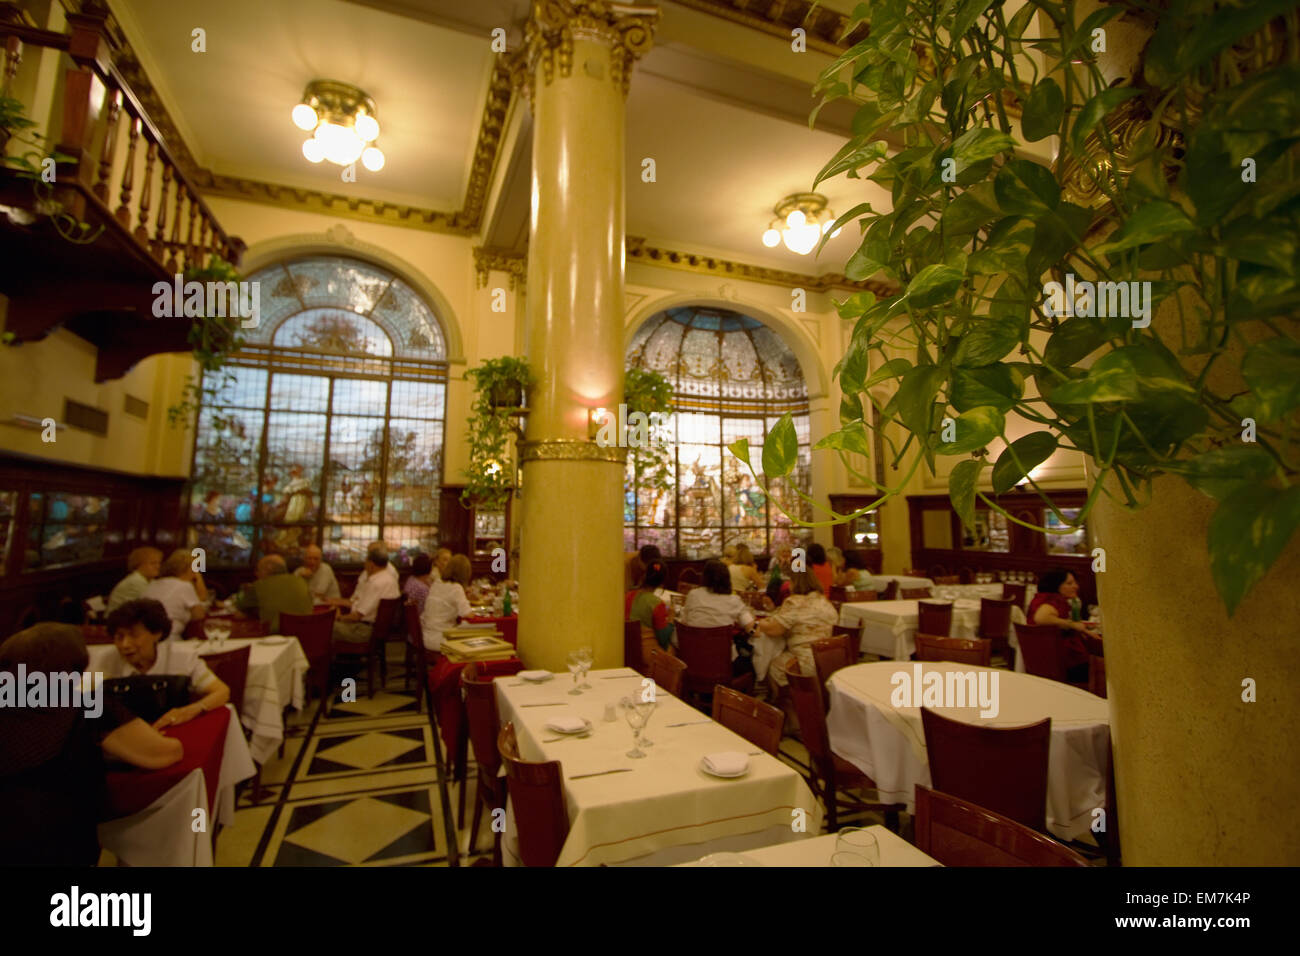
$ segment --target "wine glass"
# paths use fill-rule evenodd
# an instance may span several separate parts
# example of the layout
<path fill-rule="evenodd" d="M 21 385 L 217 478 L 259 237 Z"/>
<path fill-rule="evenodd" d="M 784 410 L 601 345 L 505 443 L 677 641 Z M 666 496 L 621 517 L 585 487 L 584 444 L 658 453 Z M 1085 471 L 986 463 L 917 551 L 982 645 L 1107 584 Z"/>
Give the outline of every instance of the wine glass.
<path fill-rule="evenodd" d="M 203 622 L 203 631 L 206 639 L 210 642 L 210 646 L 215 648 L 219 630 L 219 625 L 214 621 L 209 619 Z"/>
<path fill-rule="evenodd" d="M 579 677 L 582 667 L 582 662 L 577 652 L 573 651 L 567 655 L 566 662 L 568 669 L 573 676 L 574 680 L 574 687 L 567 693 L 570 695 L 580 695 L 582 691 L 579 686 Z"/>
<path fill-rule="evenodd" d="M 876 836 L 866 828 L 852 827 L 843 829 L 837 834 L 836 847 L 837 852 L 847 852 L 863 857 L 868 861 L 868 865 L 879 865 L 880 853 Z"/>
<path fill-rule="evenodd" d="M 577 649 L 576 653 L 578 656 L 581 666 L 581 682 L 580 687 L 585 690 L 588 689 L 593 689 L 587 678 L 588 673 L 594 661 L 594 654 L 593 649 L 589 646 L 582 646 Z"/>
<path fill-rule="evenodd" d="M 645 758 L 646 754 L 640 749 L 640 734 L 648 714 L 634 701 L 631 706 L 626 707 L 624 713 L 625 718 L 633 731 L 634 738 L 633 749 L 626 753 L 627 757 L 635 759 Z"/>
<path fill-rule="evenodd" d="M 856 853 L 845 851 L 838 851 L 833 854 L 831 858 L 831 865 L 834 867 L 871 867 L 876 865 L 872 861 L 861 855 Z"/>
<path fill-rule="evenodd" d="M 640 741 L 640 746 L 645 747 L 653 746 L 653 742 L 648 738 L 644 736 L 644 729 L 648 724 L 649 720 L 657 708 L 657 700 L 653 699 L 647 700 L 636 698 L 634 701 L 634 707 L 642 713 L 642 735 Z"/>
<path fill-rule="evenodd" d="M 224 648 L 232 633 L 232 626 L 230 621 L 217 621 L 217 634 L 219 645 Z"/>

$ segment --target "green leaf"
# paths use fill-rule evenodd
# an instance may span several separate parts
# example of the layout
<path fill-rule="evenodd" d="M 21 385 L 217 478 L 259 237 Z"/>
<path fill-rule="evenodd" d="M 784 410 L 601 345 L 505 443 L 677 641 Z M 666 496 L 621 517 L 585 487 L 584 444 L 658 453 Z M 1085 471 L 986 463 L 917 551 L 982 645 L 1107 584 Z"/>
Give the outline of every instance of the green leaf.
<path fill-rule="evenodd" d="M 1068 44 L 1061 54 L 1062 59 L 1067 57 L 1076 50 L 1084 48 L 1091 48 L 1093 41 L 1092 31 L 1103 25 L 1113 17 L 1124 11 L 1121 6 L 1110 6 L 1097 9 L 1087 16 L 1075 31 Z"/>
<path fill-rule="evenodd" d="M 1051 335 L 1044 350 L 1044 359 L 1048 365 L 1060 369 L 1072 366 L 1106 343 L 1110 339 L 1106 327 L 1099 319 L 1090 317 L 1073 317 L 1065 320 Z"/>
<path fill-rule="evenodd" d="M 949 496 L 955 511 L 961 519 L 964 526 L 969 529 L 974 527 L 974 516 L 976 493 L 978 488 L 979 476 L 988 463 L 983 459 L 967 459 L 956 464 L 949 475 Z"/>
<path fill-rule="evenodd" d="M 913 308 L 922 309 L 950 301 L 960 286 L 964 278 L 964 271 L 941 263 L 924 267 L 909 284 L 906 295 Z"/>
<path fill-rule="evenodd" d="M 1059 130 L 1064 107 L 1064 98 L 1060 86 L 1052 78 L 1046 78 L 1035 85 L 1027 101 L 1022 118 L 1022 132 L 1026 141 L 1033 142 L 1044 138 L 1055 133 Z"/>
<path fill-rule="evenodd" d="M 764 444 L 762 456 L 763 474 L 770 479 L 785 476 L 792 470 L 797 460 L 798 452 L 798 441 L 791 414 L 787 412 L 768 433 Z"/>
<path fill-rule="evenodd" d="M 868 373 L 870 356 L 867 350 L 858 343 L 854 342 L 846 355 L 837 366 L 837 374 L 840 384 L 841 390 L 846 393 L 858 393 L 865 390 L 865 379 Z"/>
<path fill-rule="evenodd" d="M 814 254 L 820 254 L 821 249 L 844 224 L 857 217 L 873 212 L 871 205 L 865 202 L 860 203 L 838 217 L 829 230 L 825 230 Z"/>
<path fill-rule="evenodd" d="M 1143 72 L 1146 80 L 1159 89 L 1174 86 L 1182 76 L 1203 66 L 1219 53 L 1243 38 L 1259 30 L 1274 18 L 1282 15 L 1294 8 L 1294 0 L 1254 0 L 1240 5 L 1224 5 L 1211 10 L 1205 5 L 1189 5 L 1184 11 L 1182 3 L 1174 8 L 1181 16 L 1170 13 L 1161 14 L 1155 33 L 1147 46 Z"/>
<path fill-rule="evenodd" d="M 895 400 L 898 416 L 903 425 L 914 434 L 924 436 L 930 432 L 935 400 L 946 377 L 944 368 L 938 366 L 924 365 L 909 369 L 903 376 Z"/>
<path fill-rule="evenodd" d="M 888 246 L 872 239 L 867 237 L 849 259 L 844 271 L 846 278 L 856 281 L 867 279 L 885 267 L 888 257 Z M 881 252 L 886 253 L 879 259 Z M 824 238 L 831 234 L 826 232 Z"/>
<path fill-rule="evenodd" d="M 1137 383 L 1129 370 L 1121 368 L 1113 368 L 1098 372 L 1094 367 L 1085 377 L 1064 383 L 1052 389 L 1048 400 L 1054 405 L 1079 405 L 1136 400 L 1139 396 Z"/>
<path fill-rule="evenodd" d="M 935 447 L 938 452 L 945 455 L 969 453 L 984 447 L 993 439 L 1001 435 L 1005 427 L 1005 417 L 1002 411 L 993 406 L 980 406 L 961 413 L 953 422 L 955 435 L 954 440 L 949 442 L 943 441 L 943 426 L 940 430 L 940 440 Z"/>
<path fill-rule="evenodd" d="M 942 223 L 945 234 L 951 237 L 955 237 L 975 232 L 979 228 L 1000 217 L 992 183 L 982 183 L 965 191 L 948 204 L 942 215 Z"/>
<path fill-rule="evenodd" d="M 1060 198 L 1059 187 L 1053 174 L 1048 168 L 1033 162 L 1016 159 L 1006 164 L 998 173 L 994 182 L 994 190 L 1000 209 L 1007 214 L 1037 219 L 1057 206 Z"/>
<path fill-rule="evenodd" d="M 863 144 L 851 139 L 818 174 L 813 184 L 814 189 L 823 181 L 846 171 L 856 171 L 866 164 L 877 162 L 887 156 L 887 145 L 882 141 L 878 140 Z"/>
<path fill-rule="evenodd" d="M 1251 483 L 1236 490 L 1220 503 L 1210 520 L 1207 539 L 1212 575 L 1230 617 L 1253 587 L 1266 573 L 1286 546 L 1300 522 L 1300 485 L 1281 490 Z"/>
<path fill-rule="evenodd" d="M 1028 327 L 1027 318 L 1006 312 L 973 321 L 971 330 L 962 337 L 953 360 L 956 365 L 975 367 L 988 365 L 999 360 L 1023 341 L 1027 337 Z"/>
<path fill-rule="evenodd" d="M 1196 226 L 1179 205 L 1167 201 L 1154 201 L 1138 207 L 1117 232 L 1111 236 L 1110 240 L 1093 250 L 1094 254 L 1111 254 L 1153 242 L 1164 241 L 1174 234 L 1195 231 Z"/>
<path fill-rule="evenodd" d="M 727 447 L 729 452 L 748 466 L 752 467 L 749 452 L 749 444 L 747 438 L 740 438 Z"/>
<path fill-rule="evenodd" d="M 894 358 L 886 362 L 865 381 L 863 391 L 883 381 L 900 379 L 912 366 L 908 360 L 903 358 Z"/>
<path fill-rule="evenodd" d="M 1275 420 L 1300 405 L 1300 344 L 1291 338 L 1280 336 L 1251 345 L 1242 361 L 1242 376 L 1255 395 L 1257 415 L 1264 421 Z"/>
<path fill-rule="evenodd" d="M 993 469 L 992 478 L 993 491 L 999 494 L 1010 490 L 1030 472 L 1054 453 L 1059 445 L 1056 436 L 1048 432 L 1042 431 L 1028 434 L 1010 444 L 999 457 Z"/>
<path fill-rule="evenodd" d="M 993 0 L 962 0 L 959 6 L 951 28 L 951 37 L 959 38 L 974 25 L 977 20 L 993 2 Z"/>
<path fill-rule="evenodd" d="M 864 423 L 859 420 L 847 422 L 837 431 L 827 435 L 814 444 L 814 449 L 827 449 L 847 451 L 866 456 L 870 456 L 870 442 Z"/>
<path fill-rule="evenodd" d="M 1102 119 L 1122 103 L 1141 94 L 1141 90 L 1134 87 L 1111 87 L 1096 94 L 1084 104 L 1070 130 L 1071 143 L 1075 152 L 1082 153 L 1088 136 Z"/>
<path fill-rule="evenodd" d="M 1015 141 L 1007 134 L 999 130 L 983 127 L 976 127 L 967 131 L 954 142 L 951 151 L 951 156 L 957 161 L 958 167 L 963 168 L 993 157 L 1014 147 Z"/>
<path fill-rule="evenodd" d="M 1011 38 L 1017 40 L 1022 37 L 1036 11 L 1036 6 L 1032 3 L 1025 3 L 1022 7 L 1008 23 L 1006 33 Z"/>
<path fill-rule="evenodd" d="M 986 405 L 993 406 L 1004 412 L 1009 411 L 1023 394 L 1023 379 L 1004 364 L 996 364 L 977 368 L 953 368 L 949 402 L 960 413 L 975 407 Z"/>
<path fill-rule="evenodd" d="M 1271 456 L 1256 444 L 1241 444 L 1210 450 L 1194 458 L 1167 463 L 1164 470 L 1180 475 L 1191 485 L 1211 497 L 1222 501 L 1246 482 L 1262 482 L 1273 474 L 1277 467 Z"/>

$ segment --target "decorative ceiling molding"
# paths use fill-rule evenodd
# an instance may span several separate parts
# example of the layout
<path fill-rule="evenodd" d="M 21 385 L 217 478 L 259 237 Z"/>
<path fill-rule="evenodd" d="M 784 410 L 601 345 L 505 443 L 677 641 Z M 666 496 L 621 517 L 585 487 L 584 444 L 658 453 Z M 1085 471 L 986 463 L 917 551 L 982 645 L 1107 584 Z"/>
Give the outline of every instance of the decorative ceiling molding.
<path fill-rule="evenodd" d="M 836 57 L 867 36 L 870 29 L 866 23 L 860 23 L 845 35 L 852 18 L 805 0 L 673 0 L 676 4 L 763 32 L 790 42 L 792 29 L 800 27 L 806 31 L 806 47 Z"/>
<path fill-rule="evenodd" d="M 701 274 L 749 280 L 782 286 L 788 289 L 801 288 L 813 292 L 825 292 L 835 288 L 872 292 L 880 297 L 891 297 L 898 294 L 898 290 L 888 283 L 871 280 L 853 281 L 838 273 L 828 273 L 818 276 L 797 273 L 691 253 L 664 249 L 647 245 L 645 238 L 628 236 L 626 242 L 626 262 L 637 262 Z"/>
<path fill-rule="evenodd" d="M 482 288 L 487 286 L 491 272 L 496 271 L 509 273 L 510 290 L 523 289 L 526 284 L 526 255 L 503 250 L 474 247 L 472 251 L 474 259 L 476 276 L 476 288 Z"/>
<path fill-rule="evenodd" d="M 535 0 L 525 26 L 523 70 L 515 73 L 531 104 L 533 100 L 533 83 L 540 63 L 544 83 L 549 86 L 554 80 L 557 64 L 560 77 L 569 77 L 572 73 L 575 38 L 593 39 L 610 47 L 612 83 L 627 97 L 632 66 L 652 45 L 654 29 L 660 12 L 657 6 L 629 3 L 612 3 L 607 0 Z"/>

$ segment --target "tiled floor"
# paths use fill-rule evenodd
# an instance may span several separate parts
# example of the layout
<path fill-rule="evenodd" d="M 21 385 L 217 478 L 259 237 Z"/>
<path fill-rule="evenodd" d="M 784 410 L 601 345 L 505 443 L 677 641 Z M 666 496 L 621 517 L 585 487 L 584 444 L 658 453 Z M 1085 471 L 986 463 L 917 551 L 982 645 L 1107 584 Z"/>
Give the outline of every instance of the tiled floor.
<path fill-rule="evenodd" d="M 464 830 L 446 826 L 445 805 L 454 816 L 460 796 L 458 784 L 448 778 L 440 782 L 427 706 L 418 713 L 414 692 L 403 692 L 401 660 L 392 660 L 387 687 L 371 700 L 362 689 L 356 703 L 334 703 L 327 717 L 320 714 L 319 702 L 313 700 L 304 713 L 289 714 L 284 756 L 273 758 L 263 769 L 264 794 L 254 805 L 250 787 L 241 790 L 234 825 L 220 832 L 215 862 L 220 866 L 448 866 L 448 840 L 456 839 L 458 865 L 491 862 L 492 834 L 485 820 L 472 853 L 468 845 L 473 808 L 475 768 L 470 765 Z M 807 766 L 807 750 L 789 736 L 782 743 L 782 757 L 800 770 Z M 884 822 L 877 814 L 856 818 L 865 823 Z"/>

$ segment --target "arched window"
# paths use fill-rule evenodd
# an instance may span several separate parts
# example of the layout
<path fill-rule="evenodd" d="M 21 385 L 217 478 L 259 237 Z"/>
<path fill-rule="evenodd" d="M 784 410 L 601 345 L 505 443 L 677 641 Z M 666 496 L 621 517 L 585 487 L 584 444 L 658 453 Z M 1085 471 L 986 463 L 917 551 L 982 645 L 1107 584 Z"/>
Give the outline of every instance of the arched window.
<path fill-rule="evenodd" d="M 443 330 L 429 306 L 400 278 L 367 262 L 341 257 L 312 257 L 277 264 L 246 277 L 259 284 L 260 322 L 245 332 L 246 346 L 228 363 L 235 381 L 225 382 L 200 410 L 192 476 L 190 545 L 205 547 L 209 567 L 248 566 L 265 553 L 292 555 L 308 544 L 318 543 L 331 563 L 359 564 L 370 541 L 381 539 L 397 549 L 393 559 L 402 566 L 410 553 L 436 548 L 443 453 L 447 369 Z"/>
<path fill-rule="evenodd" d="M 789 478 L 772 481 L 771 490 L 788 512 L 809 521 L 811 509 L 790 490 L 790 481 L 805 494 L 809 493 L 810 431 L 807 390 L 797 358 L 776 332 L 749 316 L 722 309 L 689 307 L 666 310 L 653 316 L 638 329 L 627 352 L 626 367 L 659 371 L 673 384 L 675 412 L 669 425 L 677 476 L 674 493 L 636 487 L 629 478 L 625 494 L 625 543 L 629 551 L 644 544 L 657 544 L 666 557 L 698 558 L 717 556 L 727 544 L 744 543 L 757 555 L 796 541 L 796 529 L 755 482 L 745 467 L 726 447 L 741 437 L 748 437 L 755 467 L 761 467 L 761 447 L 768 431 L 786 412 L 792 413 L 799 444 L 798 465 Z"/>

